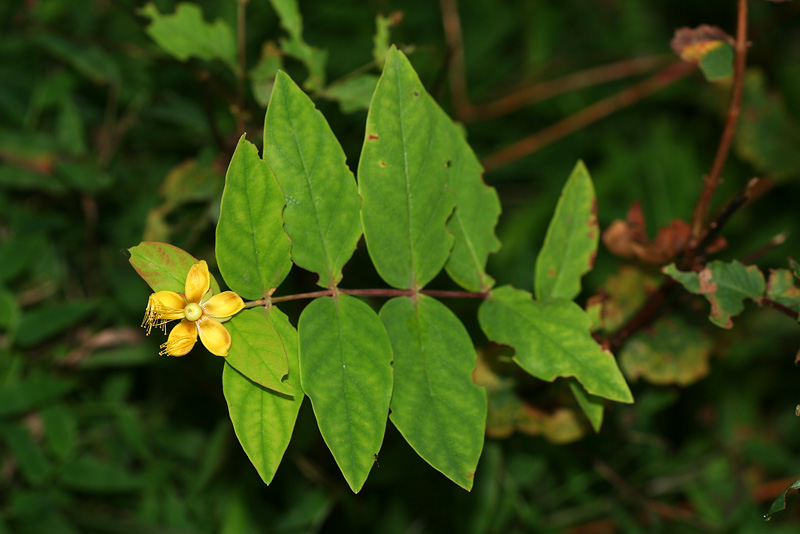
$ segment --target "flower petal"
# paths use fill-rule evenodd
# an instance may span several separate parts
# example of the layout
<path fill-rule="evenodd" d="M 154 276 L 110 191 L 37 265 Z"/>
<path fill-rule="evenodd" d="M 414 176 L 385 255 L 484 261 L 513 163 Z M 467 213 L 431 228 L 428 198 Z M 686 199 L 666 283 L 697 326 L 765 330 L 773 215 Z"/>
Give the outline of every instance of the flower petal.
<path fill-rule="evenodd" d="M 183 320 L 175 326 L 170 333 L 167 342 L 161 345 L 161 350 L 160 354 L 165 354 L 177 357 L 186 355 L 192 348 L 197 340 L 198 329 L 194 323 L 186 320 Z"/>
<path fill-rule="evenodd" d="M 243 309 L 245 305 L 241 297 L 233 291 L 226 291 L 210 298 L 202 307 L 205 314 L 215 318 L 224 318 L 234 315 Z"/>
<path fill-rule="evenodd" d="M 231 346 L 231 336 L 225 327 L 217 321 L 207 316 L 204 316 L 195 323 L 199 331 L 200 339 L 204 346 L 213 354 L 226 357 Z"/>
<path fill-rule="evenodd" d="M 152 328 L 162 329 L 166 334 L 166 323 L 173 320 L 182 319 L 184 315 L 183 309 L 185 305 L 183 297 L 177 293 L 169 291 L 160 291 L 153 294 L 149 297 L 147 306 L 141 326 L 147 330 L 147 335 L 149 335 Z"/>
<path fill-rule="evenodd" d="M 151 299 L 155 299 L 159 305 L 159 312 L 164 318 L 169 320 L 183 318 L 183 311 L 187 303 L 184 297 L 178 293 L 170 291 L 159 291 L 151 295 Z"/>
<path fill-rule="evenodd" d="M 187 276 L 185 287 L 185 293 L 187 302 L 192 303 L 199 303 L 202 298 L 209 289 L 210 283 L 210 276 L 207 264 L 204 259 L 192 266 Z"/>

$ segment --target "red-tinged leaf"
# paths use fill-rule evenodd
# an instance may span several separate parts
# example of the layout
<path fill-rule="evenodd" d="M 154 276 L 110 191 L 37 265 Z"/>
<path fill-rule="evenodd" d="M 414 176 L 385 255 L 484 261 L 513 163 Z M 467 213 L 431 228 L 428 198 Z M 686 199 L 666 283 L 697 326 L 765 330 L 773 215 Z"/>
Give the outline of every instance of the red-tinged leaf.
<path fill-rule="evenodd" d="M 165 290 L 181 293 L 184 291 L 186 278 L 191 266 L 200 261 L 183 250 L 170 244 L 157 242 L 143 242 L 138 245 L 128 249 L 131 255 L 129 261 L 136 271 L 155 292 Z M 220 293 L 220 287 L 212 274 L 211 276 L 211 288 L 215 294 Z"/>

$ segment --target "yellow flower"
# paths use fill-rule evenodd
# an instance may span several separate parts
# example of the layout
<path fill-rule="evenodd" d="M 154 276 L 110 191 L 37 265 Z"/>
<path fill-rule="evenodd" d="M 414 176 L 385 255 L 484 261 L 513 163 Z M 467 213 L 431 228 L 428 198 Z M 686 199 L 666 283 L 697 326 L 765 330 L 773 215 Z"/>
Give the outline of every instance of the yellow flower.
<path fill-rule="evenodd" d="M 230 334 L 222 324 L 244 308 L 244 303 L 239 295 L 231 291 L 226 291 L 214 296 L 210 286 L 210 276 L 206 261 L 201 261 L 190 268 L 185 284 L 185 293 L 178 293 L 171 291 L 159 291 L 150 295 L 142 327 L 146 327 L 148 336 L 153 327 L 160 328 L 166 333 L 166 324 L 173 320 L 182 320 L 170 332 L 167 342 L 161 345 L 160 355 L 183 356 L 189 352 L 197 341 L 198 334 L 203 345 L 213 354 L 220 356 L 227 356 L 231 343 Z"/>

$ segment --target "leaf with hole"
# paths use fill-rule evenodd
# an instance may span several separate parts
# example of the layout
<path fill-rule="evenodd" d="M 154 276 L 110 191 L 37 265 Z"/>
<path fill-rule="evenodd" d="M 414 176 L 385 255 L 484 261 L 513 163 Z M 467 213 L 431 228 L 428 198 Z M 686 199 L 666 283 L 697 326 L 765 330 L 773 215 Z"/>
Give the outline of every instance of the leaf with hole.
<path fill-rule="evenodd" d="M 326 287 L 335 286 L 341 279 L 343 266 L 352 256 L 362 232 L 359 214 L 361 202 L 353 176 L 346 164 L 345 154 L 322 114 L 315 108 L 314 104 L 284 72 L 279 71 L 266 115 L 264 129 L 264 157 L 273 171 L 283 191 L 287 203 L 283 213 L 285 230 L 292 241 L 292 258 L 294 263 L 319 275 L 319 285 Z"/>
<path fill-rule="evenodd" d="M 282 212 L 285 204 L 283 193 L 270 168 L 259 156 L 256 147 L 242 136 L 239 141 L 227 171 L 216 234 L 216 258 L 220 271 L 231 289 L 246 299 L 259 299 L 267 295 L 283 281 L 292 266 L 290 253 L 291 243 L 283 228 Z"/>

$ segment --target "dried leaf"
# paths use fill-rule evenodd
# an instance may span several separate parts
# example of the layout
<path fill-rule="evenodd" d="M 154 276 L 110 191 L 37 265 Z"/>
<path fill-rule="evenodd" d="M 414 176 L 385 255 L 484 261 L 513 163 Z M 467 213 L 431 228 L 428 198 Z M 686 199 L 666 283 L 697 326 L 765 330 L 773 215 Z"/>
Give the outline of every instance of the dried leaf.
<path fill-rule="evenodd" d="M 627 215 L 627 221 L 615 220 L 603 233 L 602 239 L 605 246 L 615 255 L 625 258 L 637 259 L 646 263 L 661 264 L 667 263 L 677 256 L 684 248 L 688 242 L 691 232 L 689 225 L 680 219 L 675 219 L 667 226 L 660 228 L 654 241 L 650 241 L 645 230 L 645 217 L 638 202 L 634 202 Z"/>
<path fill-rule="evenodd" d="M 695 28 L 684 27 L 676 29 L 674 36 L 670 43 L 670 45 L 674 52 L 685 61 L 691 61 L 698 62 L 710 51 L 726 43 L 730 45 L 734 45 L 734 39 L 718 27 L 703 24 Z"/>

